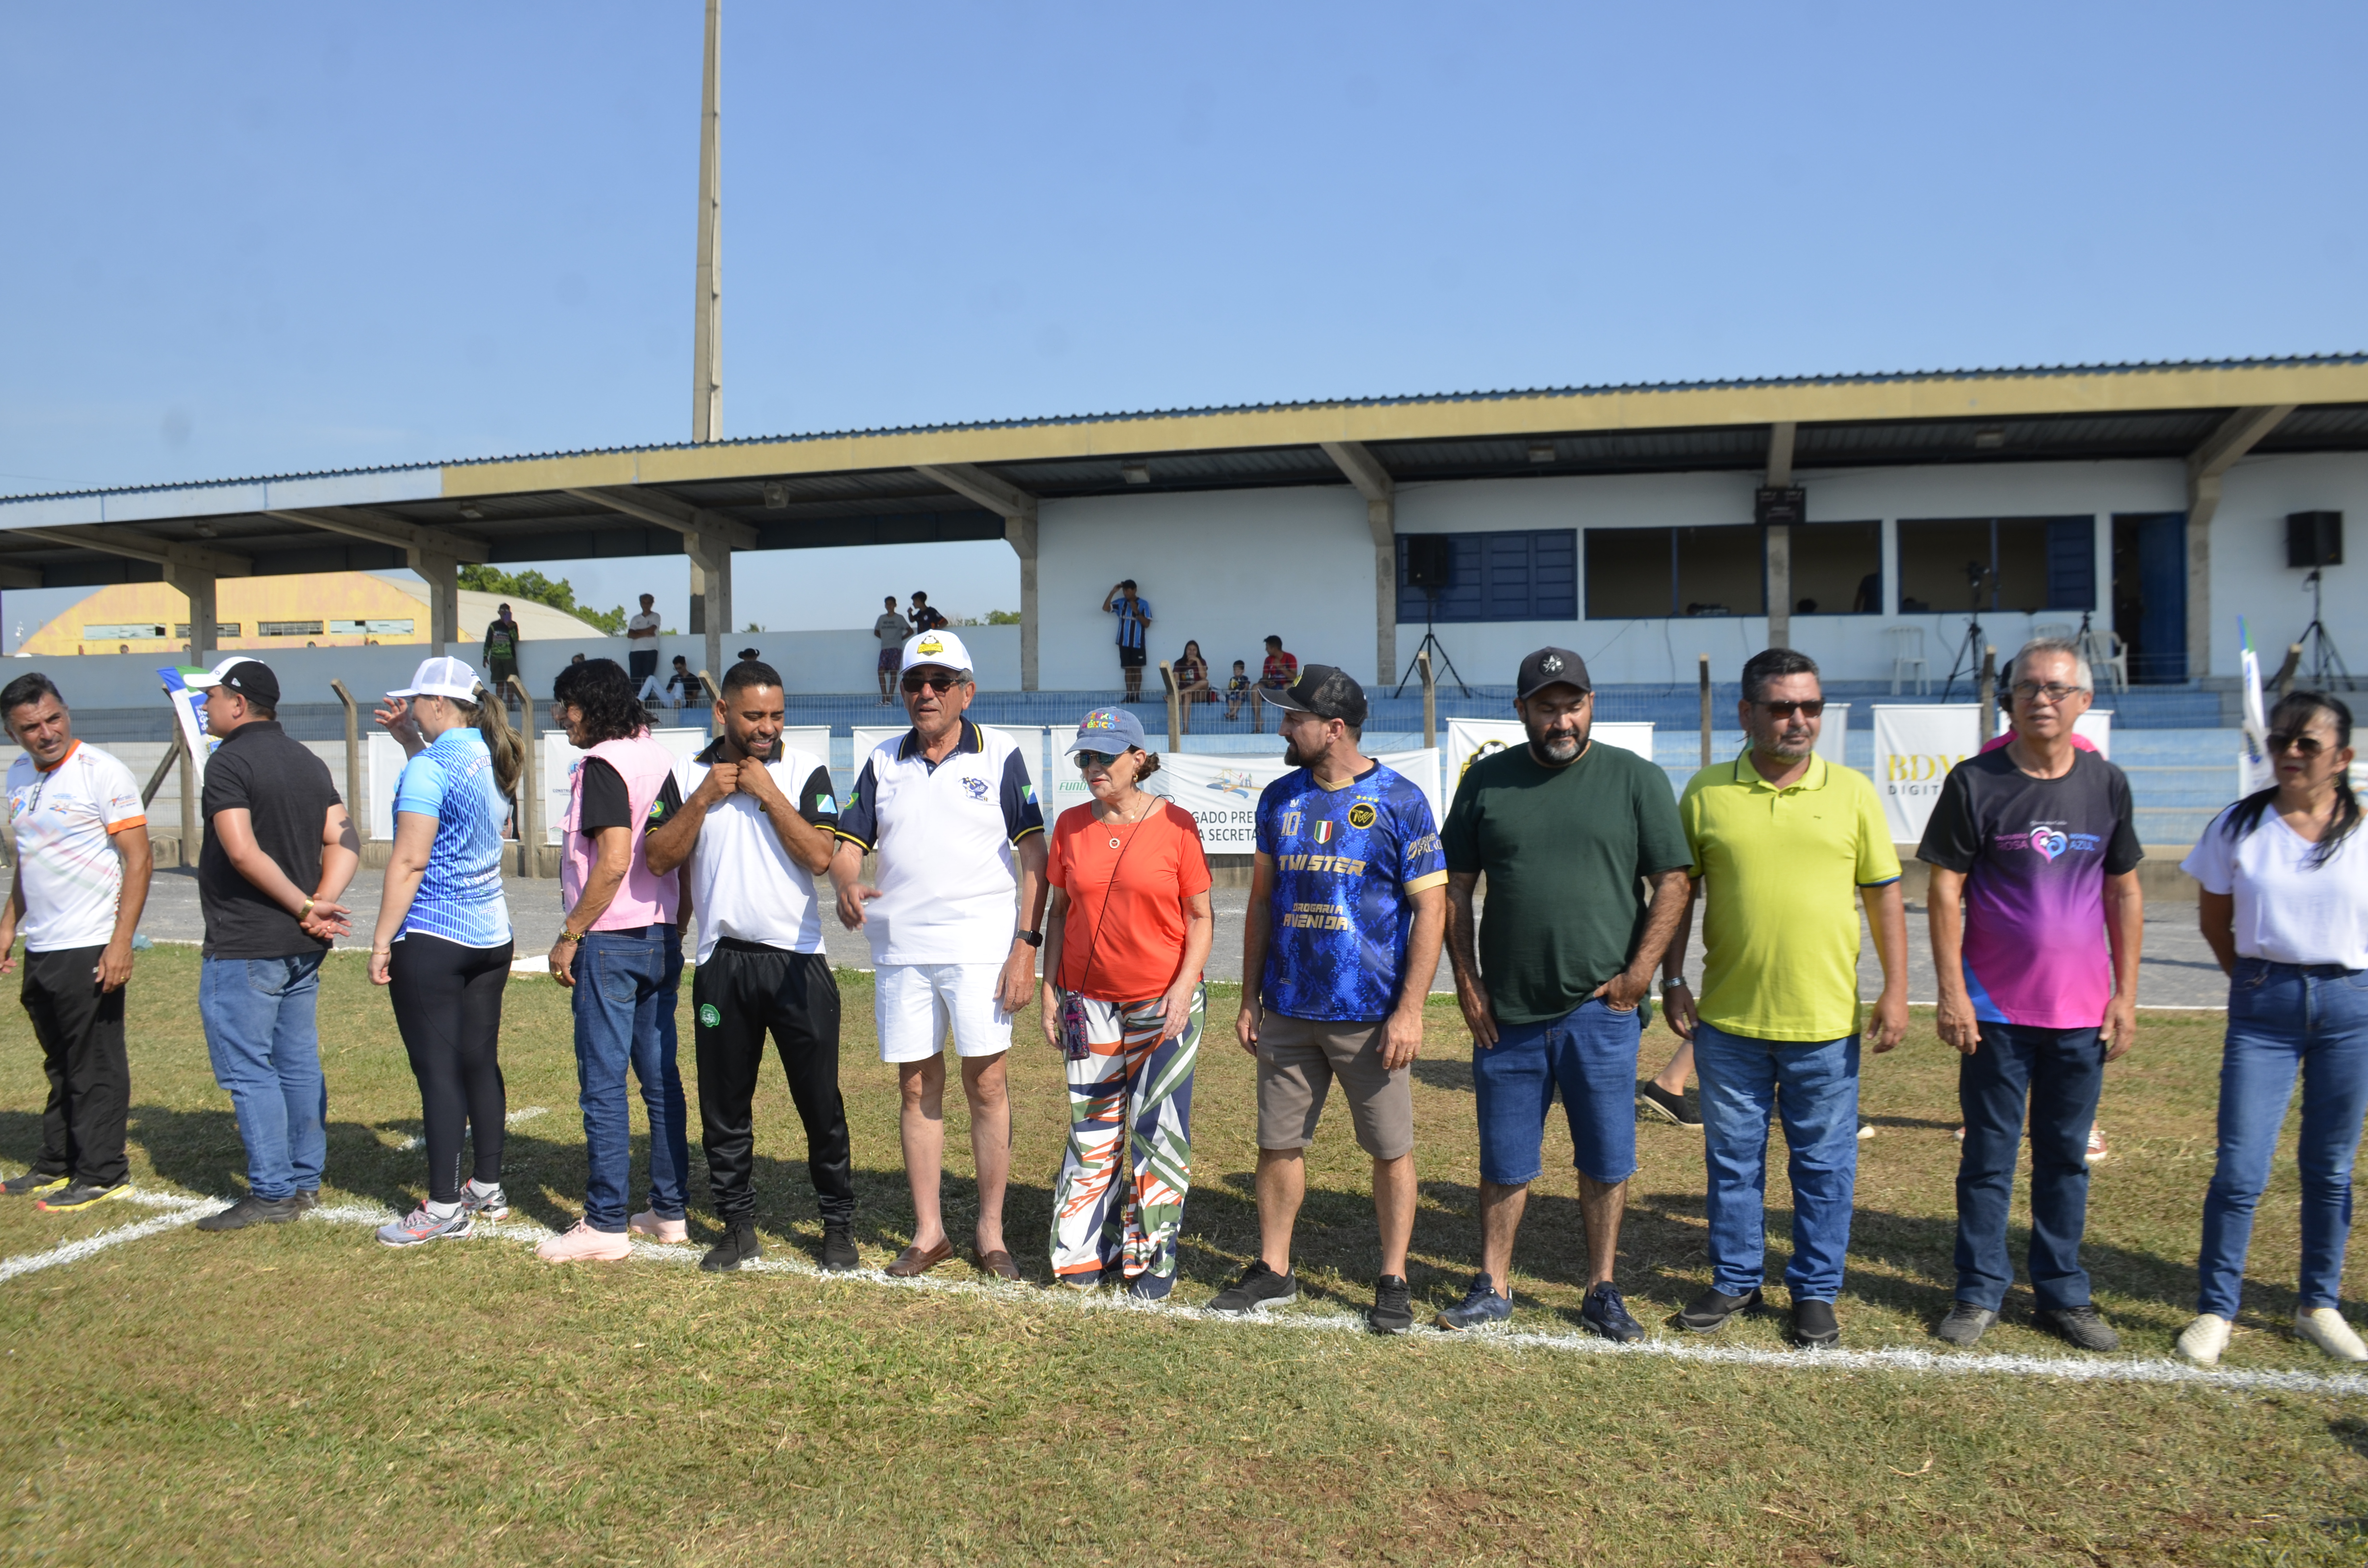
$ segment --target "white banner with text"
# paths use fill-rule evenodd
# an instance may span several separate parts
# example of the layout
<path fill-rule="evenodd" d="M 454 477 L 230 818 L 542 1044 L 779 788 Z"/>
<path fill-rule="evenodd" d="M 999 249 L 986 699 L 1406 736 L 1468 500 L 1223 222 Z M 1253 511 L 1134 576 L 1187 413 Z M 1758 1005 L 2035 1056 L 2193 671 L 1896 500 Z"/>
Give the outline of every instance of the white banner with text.
<path fill-rule="evenodd" d="M 1873 778 L 1895 844 L 1919 844 L 1942 783 L 1951 768 L 1980 749 L 1980 706 L 1970 704 L 1873 706 Z M 2111 760 L 2111 713 L 2091 710 L 2076 722 L 2076 732 Z"/>

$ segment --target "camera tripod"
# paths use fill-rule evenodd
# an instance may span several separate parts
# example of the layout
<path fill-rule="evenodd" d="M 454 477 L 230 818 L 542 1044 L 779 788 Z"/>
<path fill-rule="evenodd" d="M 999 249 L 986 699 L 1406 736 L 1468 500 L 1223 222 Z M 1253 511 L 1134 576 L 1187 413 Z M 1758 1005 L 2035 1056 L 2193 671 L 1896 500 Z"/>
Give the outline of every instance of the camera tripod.
<path fill-rule="evenodd" d="M 1472 695 L 1469 687 L 1463 681 L 1444 647 L 1436 637 L 1433 630 L 1436 603 L 1436 591 L 1426 589 L 1426 631 L 1392 694 L 1394 699 L 1401 695 L 1417 667 L 1421 653 L 1428 648 L 1435 653 L 1434 682 L 1438 667 L 1442 666 L 1453 679 L 1460 695 L 1468 698 Z"/>
<path fill-rule="evenodd" d="M 2313 684 L 2322 691 L 2333 689 L 2329 683 L 2329 671 L 2340 676 L 2345 690 L 2354 689 L 2354 682 L 2332 637 L 2325 626 L 2321 616 L 2322 568 L 2314 568 L 2305 580 L 2313 596 L 2313 618 L 2299 641 L 2307 653 L 2306 662 L 2313 667 Z"/>
<path fill-rule="evenodd" d="M 1965 632 L 1957 648 L 1943 691 L 1943 702 L 1947 702 L 1952 695 L 1954 682 L 1962 671 L 1970 681 L 1977 680 L 1986 642 L 1984 631 L 1978 619 L 1980 594 L 1985 585 L 1994 574 L 1992 570 L 1969 561 L 1965 568 L 1969 587 L 1968 620 Z"/>

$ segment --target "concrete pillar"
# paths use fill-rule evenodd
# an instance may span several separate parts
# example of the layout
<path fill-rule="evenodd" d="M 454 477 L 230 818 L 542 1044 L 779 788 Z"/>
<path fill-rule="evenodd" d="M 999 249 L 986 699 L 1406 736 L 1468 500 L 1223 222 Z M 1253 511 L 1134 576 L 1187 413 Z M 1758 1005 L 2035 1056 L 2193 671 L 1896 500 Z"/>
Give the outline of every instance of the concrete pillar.
<path fill-rule="evenodd" d="M 452 645 L 459 641 L 457 562 L 453 557 L 430 552 L 416 547 L 407 550 L 407 564 L 427 583 L 429 592 L 429 641 L 432 656 L 447 656 Z"/>
<path fill-rule="evenodd" d="M 1397 674 L 1395 663 L 1397 619 L 1397 561 L 1395 528 L 1395 495 L 1367 501 L 1368 522 L 1373 546 L 1376 596 L 1376 681 L 1380 686 L 1395 683 Z"/>
<path fill-rule="evenodd" d="M 211 570 L 169 562 L 163 567 L 164 580 L 187 597 L 188 607 L 190 631 L 190 662 L 197 665 L 209 665 L 214 662 L 219 618 L 216 575 Z"/>
<path fill-rule="evenodd" d="M 705 633 L 704 667 L 720 682 L 727 666 L 723 659 L 723 640 L 732 628 L 731 546 L 719 537 L 705 533 L 685 534 L 685 553 L 690 557 L 694 582 L 700 591 L 692 602 L 694 620 L 692 631 Z"/>
<path fill-rule="evenodd" d="M 688 574 L 689 598 L 686 631 L 692 635 L 703 634 L 707 629 L 705 602 L 706 587 L 705 574 L 699 563 L 696 553 L 686 541 L 686 554 L 691 557 Z"/>
<path fill-rule="evenodd" d="M 1022 691 L 1039 690 L 1040 616 L 1038 545 L 1040 518 L 1032 509 L 1022 515 L 1006 517 L 1006 537 L 1020 562 L 1021 622 L 1020 677 Z"/>
<path fill-rule="evenodd" d="M 2211 526 L 2220 502 L 2221 480 L 2213 475 L 2192 482 L 2185 531 L 2187 570 L 2186 621 L 2187 678 L 2194 681 L 2211 674 Z"/>
<path fill-rule="evenodd" d="M 1772 524 L 1766 530 L 1765 561 L 1769 647 L 1787 649 L 1790 645 L 1790 619 L 1793 605 L 1789 525 Z"/>

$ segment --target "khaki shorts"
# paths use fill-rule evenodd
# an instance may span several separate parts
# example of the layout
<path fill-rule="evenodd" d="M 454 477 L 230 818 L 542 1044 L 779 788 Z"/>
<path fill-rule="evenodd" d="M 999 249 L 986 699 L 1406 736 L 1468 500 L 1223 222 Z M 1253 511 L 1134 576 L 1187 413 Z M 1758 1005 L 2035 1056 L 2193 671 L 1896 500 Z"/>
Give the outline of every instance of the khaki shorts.
<path fill-rule="evenodd" d="M 1258 1048 L 1258 1146 L 1271 1151 L 1306 1148 L 1313 1141 L 1331 1084 L 1337 1075 L 1349 1100 L 1357 1142 L 1376 1159 L 1396 1159 L 1412 1152 L 1413 1131 L 1409 1071 L 1403 1067 L 1392 1073 L 1382 1066 L 1383 1021 L 1327 1022 L 1303 1019 L 1261 1010 Z"/>

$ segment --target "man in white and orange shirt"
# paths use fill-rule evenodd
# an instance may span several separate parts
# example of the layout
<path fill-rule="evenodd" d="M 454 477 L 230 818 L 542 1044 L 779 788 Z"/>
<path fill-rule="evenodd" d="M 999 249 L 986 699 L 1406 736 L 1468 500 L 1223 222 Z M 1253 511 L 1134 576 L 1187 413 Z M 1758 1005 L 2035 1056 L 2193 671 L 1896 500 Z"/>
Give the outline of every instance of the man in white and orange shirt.
<path fill-rule="evenodd" d="M 50 1090 L 43 1119 L 41 1151 L 29 1170 L 0 1183 L 0 1192 L 35 1196 L 37 1209 L 72 1211 L 130 1193 L 125 1140 L 129 1089 L 124 989 L 133 965 L 131 944 L 149 888 L 153 860 L 138 785 L 119 758 L 74 740 L 68 710 L 49 677 L 31 672 L 0 688 L 0 717 L 25 754 L 12 764 L 7 778 L 17 858 L 14 886 L 0 917 L 0 975 L 15 968 L 13 943 L 21 931 L 28 944 L 21 998 L 43 1052 Z"/>

